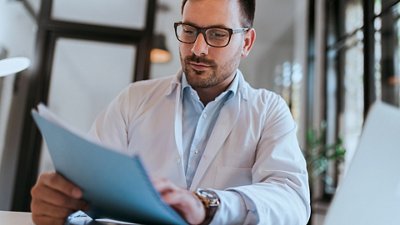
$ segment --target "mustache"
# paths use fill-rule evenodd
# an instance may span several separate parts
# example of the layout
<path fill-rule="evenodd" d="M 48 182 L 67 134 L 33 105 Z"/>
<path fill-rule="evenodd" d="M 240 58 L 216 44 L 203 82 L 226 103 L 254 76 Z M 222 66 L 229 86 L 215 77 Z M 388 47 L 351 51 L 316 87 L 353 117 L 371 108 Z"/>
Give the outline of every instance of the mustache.
<path fill-rule="evenodd" d="M 200 57 L 193 54 L 192 55 L 185 58 L 185 62 L 188 63 L 193 62 L 198 63 L 202 63 L 206 64 L 210 66 L 216 66 L 216 63 L 212 60 L 207 59 L 204 57 Z"/>

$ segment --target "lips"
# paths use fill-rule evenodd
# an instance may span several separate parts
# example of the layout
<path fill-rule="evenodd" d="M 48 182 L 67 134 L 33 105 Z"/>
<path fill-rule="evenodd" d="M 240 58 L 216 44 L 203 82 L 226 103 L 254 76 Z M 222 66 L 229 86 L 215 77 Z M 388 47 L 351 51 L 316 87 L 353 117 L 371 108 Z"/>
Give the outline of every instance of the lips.
<path fill-rule="evenodd" d="M 205 63 L 189 62 L 188 61 L 189 66 L 193 69 L 195 70 L 202 71 L 206 70 L 212 67 L 211 65 Z"/>

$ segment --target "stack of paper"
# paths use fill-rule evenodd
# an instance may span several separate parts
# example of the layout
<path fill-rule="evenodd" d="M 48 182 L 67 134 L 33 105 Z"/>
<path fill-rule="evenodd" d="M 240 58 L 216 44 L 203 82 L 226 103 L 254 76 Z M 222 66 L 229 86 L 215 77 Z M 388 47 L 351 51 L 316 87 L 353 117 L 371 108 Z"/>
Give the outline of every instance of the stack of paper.
<path fill-rule="evenodd" d="M 83 191 L 83 197 L 90 205 L 90 211 L 86 212 L 92 219 L 101 218 L 108 218 L 137 223 L 146 224 L 186 224 L 185 220 L 180 217 L 173 209 L 163 202 L 159 194 L 154 188 L 138 156 L 131 157 L 121 154 L 90 139 L 87 135 L 81 134 L 61 121 L 43 105 L 38 105 L 38 111 L 33 109 L 32 114 L 47 144 L 56 171 L 80 187 Z"/>

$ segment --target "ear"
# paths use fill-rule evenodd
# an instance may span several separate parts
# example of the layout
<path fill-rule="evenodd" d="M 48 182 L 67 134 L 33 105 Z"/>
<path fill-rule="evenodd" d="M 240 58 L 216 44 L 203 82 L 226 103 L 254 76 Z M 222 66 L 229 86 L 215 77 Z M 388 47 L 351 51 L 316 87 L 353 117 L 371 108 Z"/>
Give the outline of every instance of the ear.
<path fill-rule="evenodd" d="M 242 53 L 241 54 L 242 58 L 246 58 L 249 54 L 251 50 L 256 39 L 256 32 L 254 28 L 252 28 L 246 32 L 244 39 L 244 45 L 242 49 Z"/>

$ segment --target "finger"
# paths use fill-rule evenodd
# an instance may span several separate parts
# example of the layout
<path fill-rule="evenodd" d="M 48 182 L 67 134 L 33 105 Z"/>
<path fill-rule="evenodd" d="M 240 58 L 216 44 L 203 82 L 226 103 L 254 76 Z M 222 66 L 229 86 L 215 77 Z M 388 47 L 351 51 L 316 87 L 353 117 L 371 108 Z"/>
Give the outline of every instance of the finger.
<path fill-rule="evenodd" d="M 179 190 L 179 187 L 175 185 L 175 184 L 168 180 L 163 178 L 159 179 L 157 179 L 153 180 L 153 184 L 156 190 L 160 192 L 162 194 L 166 192 L 174 191 Z"/>
<path fill-rule="evenodd" d="M 32 214 L 32 219 L 34 223 L 34 224 L 41 225 L 64 225 L 65 221 L 65 219 L 61 219 L 55 218 L 44 216 L 37 216 Z"/>
<path fill-rule="evenodd" d="M 179 187 L 172 182 L 166 179 L 160 178 L 162 179 L 154 179 L 153 182 L 154 187 L 159 191 L 165 203 L 169 205 L 174 209 L 184 218 L 191 224 L 200 224 L 204 220 L 205 216 L 205 210 L 203 205 L 199 199 L 191 192 L 185 189 Z"/>
<path fill-rule="evenodd" d="M 196 224 L 200 223 L 204 220 L 205 214 L 205 210 L 203 204 L 197 198 L 194 194 L 185 190 L 179 191 L 169 192 L 163 195 L 164 201 L 177 211 L 181 215 L 191 224 Z"/>
<path fill-rule="evenodd" d="M 173 192 L 168 192 L 162 195 L 163 198 L 166 203 L 170 205 L 179 205 L 183 204 L 182 198 L 183 200 L 183 194 L 182 194 L 177 191 L 171 191 Z"/>
<path fill-rule="evenodd" d="M 179 191 L 169 192 L 163 195 L 163 198 L 166 203 L 172 206 L 179 207 L 177 208 L 181 208 L 184 210 L 190 210 L 188 211 L 194 210 L 203 209 L 204 207 L 202 203 L 192 192 L 184 190 Z"/>
<path fill-rule="evenodd" d="M 41 182 L 45 185 L 52 188 L 57 190 L 66 195 L 77 199 L 82 197 L 82 192 L 79 187 L 78 187 L 59 174 L 55 173 L 43 173 L 39 178 L 39 182 Z"/>
<path fill-rule="evenodd" d="M 53 205 L 39 200 L 33 199 L 31 203 L 31 207 L 32 215 L 39 216 L 44 216 L 51 217 L 57 219 L 63 219 L 67 218 L 70 214 L 74 212 L 75 210 Z"/>
<path fill-rule="evenodd" d="M 32 198 L 32 200 L 37 200 L 45 202 L 52 205 L 70 209 L 74 210 L 78 210 L 83 208 L 86 204 L 83 200 L 77 199 L 75 199 L 47 186 L 42 185 L 38 185 L 33 188 L 31 192 Z"/>
<path fill-rule="evenodd" d="M 179 207 L 184 207 L 188 206 L 190 207 L 197 206 L 201 206 L 202 208 L 202 204 L 193 193 L 185 189 L 183 189 L 179 187 L 172 182 L 166 179 L 156 179 L 158 180 L 153 180 L 154 185 L 159 192 L 161 193 L 162 197 L 167 204 Z"/>

